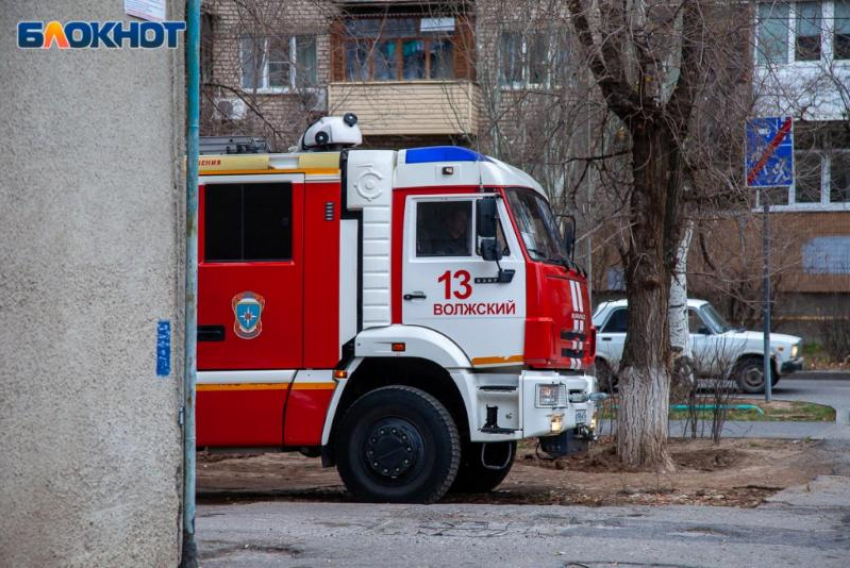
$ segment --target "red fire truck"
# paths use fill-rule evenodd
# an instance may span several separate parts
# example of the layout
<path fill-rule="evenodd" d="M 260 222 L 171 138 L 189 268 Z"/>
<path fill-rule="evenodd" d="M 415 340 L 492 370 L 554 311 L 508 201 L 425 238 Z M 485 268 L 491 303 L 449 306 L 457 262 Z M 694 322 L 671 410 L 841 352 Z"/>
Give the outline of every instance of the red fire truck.
<path fill-rule="evenodd" d="M 571 259 L 571 237 L 562 235 L 542 187 L 523 171 L 463 147 L 427 147 L 396 151 L 356 149 L 362 137 L 355 116 L 327 117 L 310 126 L 292 153 L 270 154 L 233 139 L 200 158 L 199 295 L 197 418 L 198 447 L 301 451 L 336 466 L 347 488 L 357 499 L 385 502 L 433 502 L 450 489 L 486 491 L 500 484 L 512 466 L 517 440 L 538 436 L 544 451 L 562 453 L 583 448 L 595 429 L 596 380 L 584 371 L 594 361 L 595 341 L 585 275 Z"/>

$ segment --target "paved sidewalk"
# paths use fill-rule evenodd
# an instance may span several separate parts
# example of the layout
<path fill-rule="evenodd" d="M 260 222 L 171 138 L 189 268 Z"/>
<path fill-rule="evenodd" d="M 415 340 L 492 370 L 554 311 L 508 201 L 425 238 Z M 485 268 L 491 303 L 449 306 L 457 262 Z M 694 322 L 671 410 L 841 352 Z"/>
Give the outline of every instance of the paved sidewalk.
<path fill-rule="evenodd" d="M 727 421 L 724 425 L 722 437 L 741 438 L 768 438 L 801 439 L 807 438 L 819 440 L 850 440 L 850 425 L 831 422 L 768 422 L 746 421 Z M 682 436 L 686 425 L 686 421 L 671 421 L 670 426 L 670 436 Z M 698 433 L 705 438 L 711 435 L 711 424 L 698 424 Z"/>
<path fill-rule="evenodd" d="M 850 440 L 850 424 L 838 424 L 834 422 L 769 422 L 747 421 L 727 421 L 723 428 L 722 437 L 737 438 L 749 438 L 807 439 L 822 440 Z M 685 433 L 687 421 L 670 421 L 669 430 L 671 437 L 682 437 Z M 711 437 L 711 422 L 699 422 L 697 430 L 698 437 Z M 601 425 L 600 434 L 609 435 L 613 430 L 611 421 L 606 421 Z M 689 427 L 686 436 L 691 436 Z"/>
<path fill-rule="evenodd" d="M 834 440 L 850 440 L 850 374 L 841 372 L 808 372 L 793 375 L 780 381 L 773 394 L 773 400 L 786 400 L 805 401 L 830 406 L 836 410 L 836 422 L 791 422 L 728 421 L 724 424 L 723 437 L 742 438 L 746 437 L 763 438 Z M 670 436 L 682 436 L 687 425 L 686 421 L 671 421 L 670 426 Z M 711 425 L 709 421 L 698 424 L 698 434 L 703 437 L 711 436 Z M 609 434 L 612 430 L 611 421 L 603 421 L 601 434 Z M 739 398 L 763 398 L 763 396 L 739 395 Z M 830 376 L 823 380 L 822 376 Z"/>

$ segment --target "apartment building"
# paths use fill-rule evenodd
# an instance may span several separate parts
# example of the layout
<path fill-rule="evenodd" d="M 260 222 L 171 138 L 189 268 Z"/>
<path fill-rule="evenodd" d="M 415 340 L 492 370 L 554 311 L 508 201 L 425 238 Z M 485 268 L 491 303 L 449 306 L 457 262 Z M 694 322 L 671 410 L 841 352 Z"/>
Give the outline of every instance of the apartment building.
<path fill-rule="evenodd" d="M 474 144 L 479 128 L 480 88 L 475 81 L 474 19 L 471 8 L 462 2 L 426 3 L 417 1 L 303 0 L 236 2 L 232 0 L 216 0 L 206 3 L 205 80 L 205 130 L 209 133 L 266 133 L 280 150 L 293 143 L 306 124 L 322 115 L 352 112 L 358 115 L 367 147 L 387 147 L 423 144 Z"/>
<path fill-rule="evenodd" d="M 794 116 L 795 184 L 787 188 L 776 188 L 769 194 L 773 226 L 787 246 L 786 258 L 781 260 L 788 268 L 781 277 L 780 289 L 786 306 L 781 314 L 792 328 L 810 329 L 823 319 L 836 316 L 850 317 L 850 120 L 850 0 L 798 2 L 763 2 L 758 4 L 754 19 L 755 32 L 753 46 L 753 91 L 756 96 L 757 113 L 762 116 Z"/>
<path fill-rule="evenodd" d="M 564 154 L 575 130 L 565 133 L 562 125 L 572 122 L 581 97 L 569 63 L 569 35 L 566 31 L 565 6 L 532 0 L 509 3 L 498 0 L 428 2 L 421 0 L 208 0 L 205 4 L 202 56 L 204 72 L 203 134 L 249 133 L 266 135 L 278 150 L 292 144 L 305 125 L 320 115 L 353 112 L 358 115 L 367 147 L 398 147 L 435 144 L 458 144 L 476 148 L 531 170 L 558 189 L 566 180 L 565 171 L 534 171 L 540 163 L 564 162 L 562 155 L 552 156 L 552 137 L 559 136 L 558 153 Z"/>

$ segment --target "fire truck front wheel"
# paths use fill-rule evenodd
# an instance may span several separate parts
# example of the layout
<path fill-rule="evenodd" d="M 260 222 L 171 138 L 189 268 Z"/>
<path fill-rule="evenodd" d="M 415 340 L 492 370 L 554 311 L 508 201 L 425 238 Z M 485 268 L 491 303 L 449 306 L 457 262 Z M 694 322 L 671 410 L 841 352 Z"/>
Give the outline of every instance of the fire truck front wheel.
<path fill-rule="evenodd" d="M 451 415 L 437 399 L 421 390 L 405 386 L 388 386 L 366 393 L 356 401 L 344 415 L 338 427 L 335 443 L 338 471 L 347 488 L 357 499 L 370 502 L 429 503 L 439 500 L 451 486 L 457 474 L 461 457 L 461 443 L 457 428 Z"/>

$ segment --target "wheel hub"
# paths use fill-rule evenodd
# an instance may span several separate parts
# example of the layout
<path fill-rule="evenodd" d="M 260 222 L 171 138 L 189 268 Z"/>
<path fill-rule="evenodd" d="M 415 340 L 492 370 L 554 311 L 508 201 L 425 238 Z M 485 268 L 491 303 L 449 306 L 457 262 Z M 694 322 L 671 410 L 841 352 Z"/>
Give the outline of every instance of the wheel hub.
<path fill-rule="evenodd" d="M 418 431 L 408 421 L 398 418 L 388 418 L 377 422 L 370 430 L 366 440 L 365 451 L 365 458 L 371 469 L 381 476 L 394 479 L 406 473 L 416 465 L 422 444 Z"/>
<path fill-rule="evenodd" d="M 758 369 L 754 368 L 750 368 L 745 370 L 743 374 L 743 378 L 746 383 L 747 384 L 752 387 L 759 387 L 764 381 L 764 375 L 762 371 Z"/>

